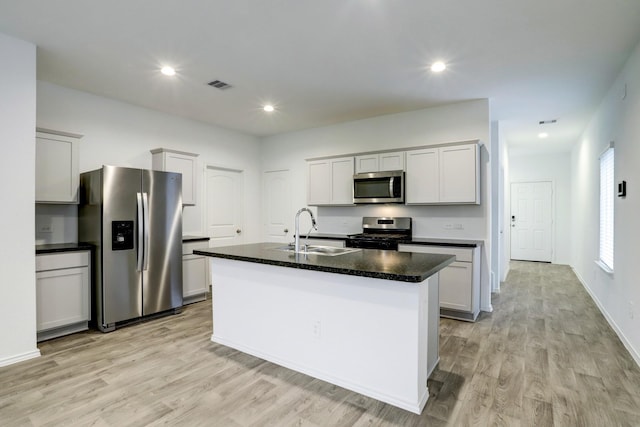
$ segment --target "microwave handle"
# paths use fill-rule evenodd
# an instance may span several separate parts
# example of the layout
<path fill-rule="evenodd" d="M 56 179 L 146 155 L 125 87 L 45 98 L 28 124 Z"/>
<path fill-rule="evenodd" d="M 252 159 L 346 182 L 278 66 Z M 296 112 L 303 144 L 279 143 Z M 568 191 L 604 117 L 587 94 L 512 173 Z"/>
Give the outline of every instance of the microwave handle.
<path fill-rule="evenodd" d="M 394 183 L 395 177 L 391 177 L 389 181 L 389 197 L 394 197 Z"/>

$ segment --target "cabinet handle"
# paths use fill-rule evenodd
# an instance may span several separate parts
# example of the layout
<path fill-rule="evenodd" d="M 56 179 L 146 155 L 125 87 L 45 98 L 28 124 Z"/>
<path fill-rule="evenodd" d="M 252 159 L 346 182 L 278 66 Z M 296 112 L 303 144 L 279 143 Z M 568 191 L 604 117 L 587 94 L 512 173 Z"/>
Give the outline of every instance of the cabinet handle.
<path fill-rule="evenodd" d="M 286 227 L 284 230 L 284 233 L 288 233 L 289 231 Z"/>
<path fill-rule="evenodd" d="M 241 232 L 241 229 L 237 229 L 236 232 L 238 234 L 242 233 Z"/>

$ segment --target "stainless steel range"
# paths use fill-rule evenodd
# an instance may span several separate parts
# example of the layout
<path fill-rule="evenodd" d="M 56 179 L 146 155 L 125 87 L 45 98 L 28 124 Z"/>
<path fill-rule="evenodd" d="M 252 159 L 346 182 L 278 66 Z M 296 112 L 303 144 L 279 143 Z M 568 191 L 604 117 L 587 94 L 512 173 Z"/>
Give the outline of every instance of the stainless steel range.
<path fill-rule="evenodd" d="M 348 235 L 346 242 L 346 247 L 359 248 L 397 250 L 400 242 L 410 241 L 412 237 L 412 219 L 409 217 L 363 217 L 362 224 L 363 232 L 358 234 Z"/>

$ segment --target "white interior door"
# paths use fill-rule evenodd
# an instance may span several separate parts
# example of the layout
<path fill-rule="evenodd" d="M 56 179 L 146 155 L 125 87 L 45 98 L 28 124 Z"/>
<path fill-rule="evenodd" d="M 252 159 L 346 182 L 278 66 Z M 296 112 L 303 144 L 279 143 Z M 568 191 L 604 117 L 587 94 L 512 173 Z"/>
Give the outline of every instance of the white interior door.
<path fill-rule="evenodd" d="M 262 204 L 264 207 L 264 227 L 265 241 L 286 242 L 292 238 L 291 189 L 290 174 L 289 170 L 278 170 L 276 171 L 266 171 L 263 175 L 263 199 Z"/>
<path fill-rule="evenodd" d="M 511 259 L 520 260 L 552 262 L 552 227 L 553 223 L 552 210 L 552 182 L 545 181 L 543 182 L 524 182 L 511 184 Z"/>
<path fill-rule="evenodd" d="M 243 176 L 242 171 L 230 170 L 208 166 L 206 170 L 206 232 L 211 239 L 209 243 L 211 247 L 241 244 L 243 240 Z"/>

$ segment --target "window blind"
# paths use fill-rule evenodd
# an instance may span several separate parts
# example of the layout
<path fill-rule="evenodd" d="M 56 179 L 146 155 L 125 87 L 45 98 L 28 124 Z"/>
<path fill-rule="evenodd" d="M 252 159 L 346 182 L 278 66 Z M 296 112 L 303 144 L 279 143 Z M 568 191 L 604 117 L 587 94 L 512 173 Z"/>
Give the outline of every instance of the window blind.
<path fill-rule="evenodd" d="M 599 254 L 600 262 L 613 271 L 614 265 L 614 192 L 615 188 L 614 177 L 614 148 L 610 147 L 600 156 L 600 223 L 599 246 Z"/>

